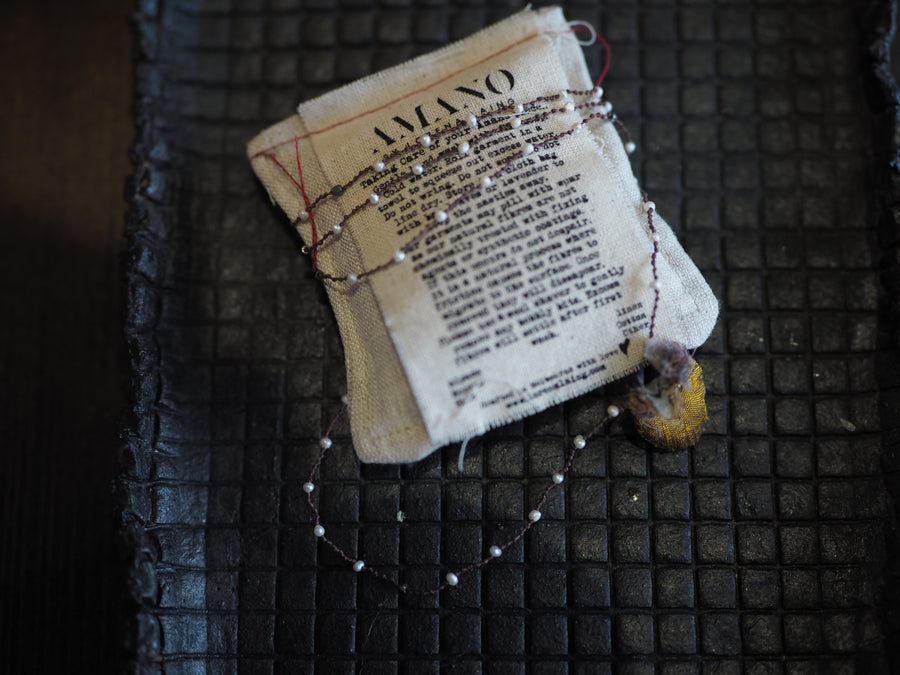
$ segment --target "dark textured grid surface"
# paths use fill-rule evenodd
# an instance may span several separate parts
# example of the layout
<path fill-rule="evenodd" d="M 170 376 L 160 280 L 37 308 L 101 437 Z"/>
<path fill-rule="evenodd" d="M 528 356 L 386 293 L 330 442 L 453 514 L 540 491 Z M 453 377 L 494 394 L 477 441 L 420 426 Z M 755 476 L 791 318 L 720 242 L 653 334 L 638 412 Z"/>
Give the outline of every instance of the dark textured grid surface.
<path fill-rule="evenodd" d="M 879 141 L 866 120 L 862 14 L 851 1 L 787 2 L 660 0 L 567 3 L 567 16 L 592 22 L 611 41 L 614 57 L 605 90 L 638 142 L 636 172 L 722 300 L 722 320 L 699 356 L 705 370 L 711 421 L 696 449 L 669 454 L 650 451 L 620 424 L 588 446 L 528 537 L 487 568 L 434 598 L 399 597 L 390 587 L 349 567 L 314 540 L 301 486 L 317 454 L 316 440 L 339 404 L 343 377 L 342 349 L 329 308 L 281 213 L 270 205 L 244 158 L 244 145 L 254 133 L 290 114 L 297 102 L 460 37 L 509 14 L 518 3 L 246 0 L 154 3 L 148 0 L 138 23 L 144 55 L 138 67 L 140 124 L 129 283 L 130 335 L 136 378 L 136 421 L 127 441 L 122 490 L 125 541 L 135 552 L 132 594 L 140 605 L 130 644 L 138 668 L 151 672 L 482 673 L 738 673 L 884 672 L 888 666 L 883 605 L 889 499 L 883 482 L 878 380 L 879 261 L 871 167 Z M 369 563 L 415 584 L 477 559 L 521 522 L 551 472 L 560 468 L 570 437 L 591 427 L 604 402 L 594 394 L 492 433 L 470 446 L 462 475 L 456 470 L 456 447 L 408 468 L 358 466 L 345 425 L 338 427 L 318 494 L 329 534 Z M 597 47 L 586 54 L 594 72 L 600 71 Z"/>

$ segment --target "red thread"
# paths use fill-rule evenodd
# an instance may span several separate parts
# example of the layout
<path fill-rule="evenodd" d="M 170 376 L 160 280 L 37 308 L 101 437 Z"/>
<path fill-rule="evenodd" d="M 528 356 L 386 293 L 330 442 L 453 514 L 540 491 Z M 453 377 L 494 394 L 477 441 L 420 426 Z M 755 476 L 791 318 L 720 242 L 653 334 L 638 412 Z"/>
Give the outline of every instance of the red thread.
<path fill-rule="evenodd" d="M 267 152 L 261 154 L 273 161 L 276 165 L 294 184 L 300 191 L 307 209 L 309 209 L 310 201 L 305 190 L 303 179 L 302 170 L 300 166 L 299 149 L 299 139 L 297 139 L 297 160 L 300 180 L 298 181 L 274 154 Z M 312 212 L 308 210 L 312 228 L 312 236 L 314 243 L 317 239 L 317 233 L 316 226 Z M 313 271 L 315 271 L 317 262 L 317 257 L 315 251 L 313 253 Z"/>
<path fill-rule="evenodd" d="M 300 184 L 286 168 L 278 159 L 274 154 L 268 153 L 263 154 L 273 161 L 286 176 L 302 191 L 302 187 Z"/>
<path fill-rule="evenodd" d="M 600 75 L 596 83 L 596 86 L 601 86 L 610 68 L 612 55 L 611 54 L 611 47 L 605 38 L 601 35 L 595 32 L 596 37 L 601 43 L 603 45 L 605 54 L 604 65 Z"/>

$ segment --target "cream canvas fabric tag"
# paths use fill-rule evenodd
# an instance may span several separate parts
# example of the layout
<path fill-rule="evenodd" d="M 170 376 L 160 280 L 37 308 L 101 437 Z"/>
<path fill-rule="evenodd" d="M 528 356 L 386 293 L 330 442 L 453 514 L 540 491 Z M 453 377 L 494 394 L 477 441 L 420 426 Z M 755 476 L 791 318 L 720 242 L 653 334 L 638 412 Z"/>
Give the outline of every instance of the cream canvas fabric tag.
<path fill-rule="evenodd" d="M 640 368 L 658 288 L 660 293 L 653 334 L 694 347 L 706 341 L 718 314 L 717 300 L 664 221 L 654 213 L 650 225 L 645 204 L 606 104 L 590 94 L 591 84 L 581 51 L 559 8 L 523 11 L 462 41 L 299 105 L 298 113 L 259 135 L 247 147 L 253 167 L 273 198 L 297 225 L 320 271 L 339 324 L 347 361 L 351 427 L 358 456 L 366 462 L 405 462 L 419 459 L 446 443 L 465 439 L 581 394 Z"/>

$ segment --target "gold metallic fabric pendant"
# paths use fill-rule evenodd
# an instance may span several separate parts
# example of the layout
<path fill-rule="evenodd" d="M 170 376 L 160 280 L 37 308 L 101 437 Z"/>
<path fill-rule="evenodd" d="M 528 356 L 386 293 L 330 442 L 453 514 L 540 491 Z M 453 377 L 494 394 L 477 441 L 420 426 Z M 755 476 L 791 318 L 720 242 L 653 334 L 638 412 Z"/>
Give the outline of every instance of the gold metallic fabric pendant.
<path fill-rule="evenodd" d="M 640 436 L 656 447 L 671 451 L 684 449 L 696 444 L 701 434 L 704 424 L 708 418 L 702 369 L 698 362 L 694 361 L 690 376 L 691 387 L 679 387 L 678 392 L 682 405 L 675 408 L 681 408 L 673 418 L 667 419 L 659 415 L 634 417 L 637 430 Z"/>

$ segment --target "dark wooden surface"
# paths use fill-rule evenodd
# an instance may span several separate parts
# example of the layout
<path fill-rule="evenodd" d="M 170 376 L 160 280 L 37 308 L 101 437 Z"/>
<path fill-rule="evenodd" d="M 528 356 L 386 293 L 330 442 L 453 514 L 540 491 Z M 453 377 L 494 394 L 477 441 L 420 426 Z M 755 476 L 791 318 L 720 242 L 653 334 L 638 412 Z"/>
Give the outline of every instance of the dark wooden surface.
<path fill-rule="evenodd" d="M 116 666 L 121 645 L 118 575 L 110 484 L 117 467 L 118 433 L 124 410 L 126 368 L 121 336 L 119 254 L 123 247 L 124 183 L 130 171 L 128 148 L 133 139 L 131 3 L 109 0 L 76 3 L 44 1 L 0 3 L 0 305 L 0 598 L 1 672 L 110 672 Z"/>

